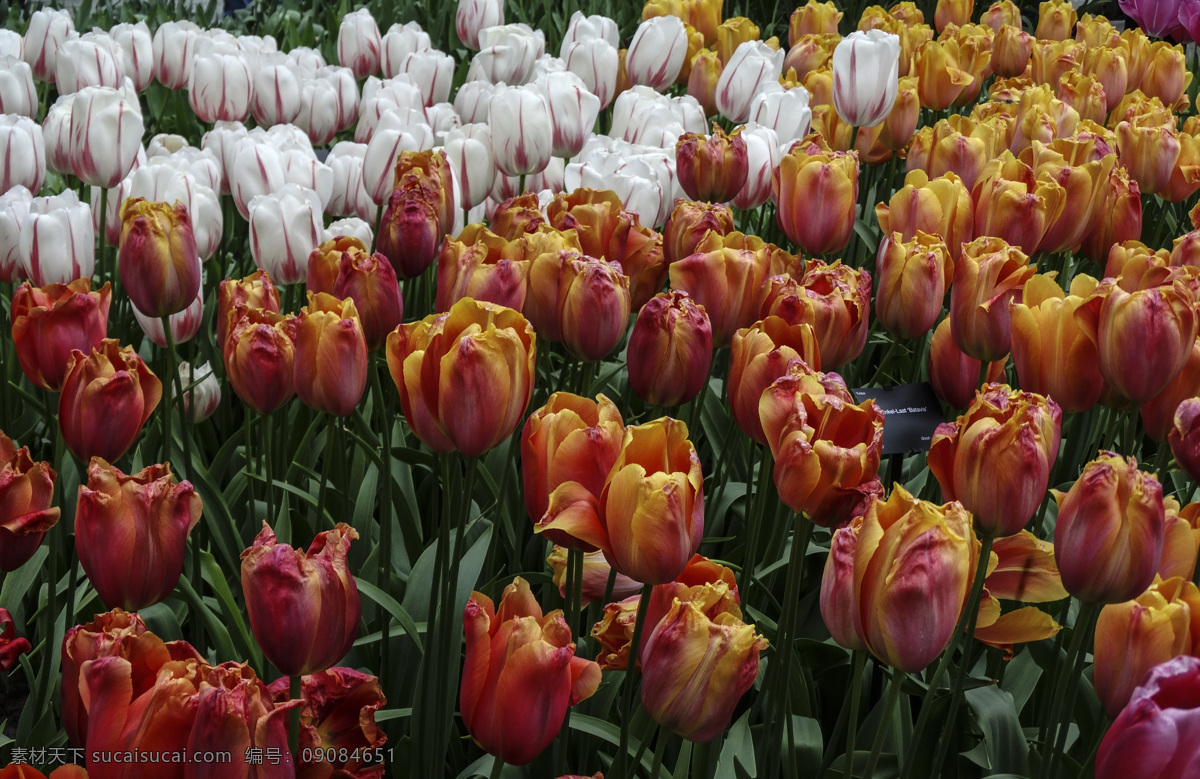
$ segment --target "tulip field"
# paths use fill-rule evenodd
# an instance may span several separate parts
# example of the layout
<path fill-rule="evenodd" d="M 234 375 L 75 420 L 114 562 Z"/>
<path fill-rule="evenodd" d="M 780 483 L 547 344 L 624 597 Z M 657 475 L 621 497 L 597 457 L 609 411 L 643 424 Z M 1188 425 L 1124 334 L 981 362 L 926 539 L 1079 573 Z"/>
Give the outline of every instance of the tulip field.
<path fill-rule="evenodd" d="M 573 779 L 1144 779 L 1200 779 L 1200 112 L 1200 0 L 821 2 L 792 6 L 772 0 L 477 0 L 74 2 L 0 3 L 0 596 L 0 779 Z"/>

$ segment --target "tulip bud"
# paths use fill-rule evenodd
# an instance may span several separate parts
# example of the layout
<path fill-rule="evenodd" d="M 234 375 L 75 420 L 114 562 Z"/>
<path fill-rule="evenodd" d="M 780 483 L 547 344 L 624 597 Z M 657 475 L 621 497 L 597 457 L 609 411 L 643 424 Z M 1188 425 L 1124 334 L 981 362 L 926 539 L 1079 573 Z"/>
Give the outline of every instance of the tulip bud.
<path fill-rule="evenodd" d="M 483 748 L 508 764 L 525 765 L 535 758 L 557 737 L 568 707 L 592 696 L 599 685 L 601 673 L 597 663 L 575 656 L 575 643 L 560 610 L 544 615 L 525 580 L 518 577 L 504 591 L 498 610 L 486 595 L 474 591 L 463 613 L 466 656 L 459 698 L 465 728 Z M 523 684 L 525 679 L 539 679 L 536 685 Z"/>
<path fill-rule="evenodd" d="M 1079 478 L 1067 493 L 1053 492 L 1059 508 L 1055 534 L 1055 551 L 1064 587 L 1074 596 L 1091 603 L 1120 603 L 1138 596 L 1152 583 L 1162 555 L 1165 521 L 1162 487 L 1154 477 L 1137 469 L 1137 463 L 1132 457 L 1124 459 L 1112 452 L 1101 452 L 1100 456 L 1086 465 Z"/>
<path fill-rule="evenodd" d="M 210 364 L 206 363 L 196 368 L 185 361 L 180 363 L 178 371 L 183 389 L 183 404 L 193 423 L 199 423 L 211 416 L 219 405 L 221 398 L 220 386 Z"/>
<path fill-rule="evenodd" d="M 135 24 L 121 23 L 112 27 L 110 33 L 115 42 L 122 48 L 124 75 L 131 79 L 137 92 L 143 92 L 149 84 L 153 76 L 154 59 L 152 38 L 148 27 L 144 21 L 140 21 Z"/>
<path fill-rule="evenodd" d="M 35 194 L 40 191 L 46 175 L 46 151 L 41 127 L 28 117 L 15 115 L 0 115 L 0 152 L 5 164 L 0 167 L 0 191 L 6 192 L 14 187 L 23 186 Z"/>
<path fill-rule="evenodd" d="M 120 348 L 116 339 L 105 339 L 89 353 L 73 350 L 59 401 L 59 424 L 66 445 L 81 461 L 97 456 L 110 461 L 118 460 L 131 446 L 160 400 L 162 392 L 162 384 L 130 346 Z"/>
<path fill-rule="evenodd" d="M 761 239 L 735 232 L 725 236 L 711 230 L 696 247 L 695 253 L 669 266 L 670 288 L 687 292 L 711 316 L 714 343 L 719 348 L 729 343 L 735 331 L 751 324 L 757 319 L 757 310 L 761 289 L 770 272 L 769 258 Z"/>
<path fill-rule="evenodd" d="M 128 101 L 120 91 L 105 87 L 85 87 L 75 94 L 72 104 L 70 159 L 74 175 L 92 186 L 112 188 L 129 173 L 136 161 L 144 128 L 140 106 Z"/>
<path fill-rule="evenodd" d="M 712 135 L 707 137 L 696 134 L 687 134 L 681 137 L 676 145 L 676 153 L 679 181 L 684 190 L 692 200 L 714 202 L 726 202 L 732 200 L 745 184 L 748 165 L 745 142 L 741 137 L 740 128 L 727 136 L 720 127 L 715 127 Z"/>
<path fill-rule="evenodd" d="M 51 505 L 57 473 L 45 462 L 33 462 L 27 447 L 17 449 L 11 440 L 0 431 L 0 507 L 0 568 L 0 572 L 12 572 L 24 565 L 35 554 L 46 533 L 60 520 L 61 508 Z"/>
<path fill-rule="evenodd" d="M 398 278 L 405 279 L 420 276 L 437 256 L 444 234 L 438 214 L 438 206 L 419 193 L 410 193 L 400 190 L 394 190 L 381 220 L 377 248 L 391 263 Z"/>
<path fill-rule="evenodd" d="M 1184 655 L 1155 666 L 1134 690 L 1127 705 L 1112 724 L 1100 744 L 1096 759 L 1096 779 L 1144 779 L 1171 774 L 1184 775 L 1195 767 L 1195 753 L 1190 744 L 1190 739 L 1181 740 L 1200 726 L 1200 709 L 1194 705 L 1196 692 L 1200 683 L 1200 658 Z"/>
<path fill-rule="evenodd" d="M 356 307 L 368 348 L 373 350 L 384 345 L 386 338 L 403 320 L 403 303 L 395 273 L 390 263 L 380 254 L 368 254 L 364 249 L 351 248 L 340 254 L 336 278 L 331 291 L 334 296 L 341 299 L 352 299 Z"/>
<path fill-rule="evenodd" d="M 857 127 L 874 127 L 883 121 L 891 110 L 896 98 L 900 52 L 900 37 L 877 30 L 851 33 L 839 43 L 833 54 L 833 103 L 840 117 L 850 125 Z"/>
<path fill-rule="evenodd" d="M 781 74 L 784 52 L 773 49 L 760 41 L 752 40 L 740 44 L 730 57 L 724 63 L 716 88 L 716 104 L 722 115 L 734 122 L 744 122 L 749 118 L 752 99 L 767 85 L 777 82 Z"/>
<path fill-rule="evenodd" d="M 630 44 L 625 60 L 626 71 L 632 84 L 649 86 L 656 91 L 662 92 L 675 81 L 683 65 L 687 53 L 688 43 L 684 22 L 675 16 L 661 16 L 645 20 L 639 26 Z"/>
<path fill-rule="evenodd" d="M 955 343 L 964 352 L 974 358 L 993 362 L 1004 357 L 1011 350 L 1011 321 L 1008 303 L 1019 295 L 1028 279 L 1035 274 L 1037 269 L 1028 265 L 1028 257 L 1019 249 L 998 238 L 982 237 L 964 246 L 962 255 L 955 267 L 954 282 L 951 287 L 950 318 Z"/>
<path fill-rule="evenodd" d="M 177 90 L 188 85 L 191 76 L 194 50 L 201 31 L 195 23 L 188 21 L 169 21 L 162 24 L 156 29 L 152 42 L 155 78 L 168 89 Z"/>
<path fill-rule="evenodd" d="M 675 203 L 674 209 L 663 231 L 664 254 L 669 262 L 681 261 L 694 253 L 709 230 L 713 230 L 724 236 L 734 231 L 733 214 L 726 205 L 680 200 Z"/>
<path fill-rule="evenodd" d="M 505 175 L 514 176 L 541 172 L 549 162 L 553 149 L 553 126 L 549 105 L 540 90 L 535 87 L 519 88 L 500 87 L 493 98 L 489 122 L 493 139 L 492 147 L 497 169 Z"/>
<path fill-rule="evenodd" d="M 835 533 L 822 584 L 822 614 L 848 647 L 863 646 L 889 665 L 912 673 L 925 668 L 945 649 L 964 608 L 979 555 L 969 513 L 957 502 L 941 506 L 916 499 L 897 484 L 887 501 L 871 500 L 866 513 Z M 849 621 L 839 609 L 850 609 Z"/>
<path fill-rule="evenodd" d="M 631 391 L 647 403 L 658 406 L 676 406 L 696 398 L 708 378 L 712 357 L 712 334 L 710 322 L 703 306 L 697 305 L 686 292 L 672 290 L 653 297 L 639 312 L 630 336 L 627 352 L 627 366 Z"/>
<path fill-rule="evenodd" d="M 18 57 L 0 55 L 0 65 L 3 65 L 3 70 L 0 74 L 0 113 L 30 117 L 36 117 L 39 103 L 30 66 Z"/>
<path fill-rule="evenodd" d="M 134 611 L 146 608 L 165 599 L 174 589 L 182 572 L 187 538 L 200 519 L 203 509 L 202 500 L 188 481 L 176 483 L 168 464 L 152 466 L 128 476 L 101 458 L 93 457 L 88 468 L 86 485 L 80 485 L 76 515 L 76 550 L 85 572 L 103 601 L 108 605 Z"/>
<path fill-rule="evenodd" d="M 296 391 L 302 402 L 314 409 L 337 416 L 346 416 L 353 412 L 365 389 L 368 365 L 367 346 L 354 301 L 350 299 L 340 300 L 329 294 L 309 292 L 308 306 L 301 312 L 296 329 L 293 371 Z"/>
<path fill-rule="evenodd" d="M 558 314 L 563 343 L 571 354 L 587 362 L 596 362 L 604 358 L 623 338 L 627 329 L 630 311 L 629 280 L 618 263 L 584 257 L 565 261 L 558 282 L 559 293 Z"/>
<path fill-rule="evenodd" d="M 1163 391 L 1178 374 L 1186 363 L 1196 338 L 1198 325 L 1192 294 L 1181 280 L 1130 293 L 1118 286 L 1114 280 L 1105 279 L 1075 311 L 1075 321 L 1097 347 L 1101 374 L 1117 392 L 1137 403 L 1144 403 Z"/>
<path fill-rule="evenodd" d="M 267 309 L 237 307 L 229 314 L 226 337 L 222 345 L 227 376 L 234 391 L 242 401 L 261 414 L 269 414 L 291 398 L 295 391 L 294 376 L 294 346 L 298 321 L 292 316 L 286 317 Z"/>
<path fill-rule="evenodd" d="M 315 191 L 293 184 L 286 184 L 273 193 L 255 196 L 248 204 L 251 249 L 257 266 L 268 273 L 272 279 L 281 284 L 292 284 L 305 280 L 309 253 L 321 242 L 323 231 L 322 206 Z"/>
<path fill-rule="evenodd" d="M 40 81 L 54 82 L 57 65 L 57 52 L 62 43 L 75 35 L 72 15 L 66 10 L 44 8 L 31 13 L 24 39 L 23 59 L 32 67 L 34 77 Z"/>
<path fill-rule="evenodd" d="M 608 41 L 597 38 L 576 40 L 568 46 L 564 39 L 562 58 L 566 64 L 566 69 L 579 77 L 587 89 L 598 98 L 600 109 L 607 108 L 615 97 L 618 66 L 618 56 L 616 47 Z"/>
<path fill-rule="evenodd" d="M 956 344 L 952 336 L 951 320 L 946 318 L 935 328 L 931 341 L 928 369 L 931 384 L 936 395 L 953 408 L 964 409 L 970 404 L 978 386 L 981 366 L 979 361 L 963 353 Z M 987 382 L 999 381 L 1003 375 L 1007 358 L 989 363 Z"/>
<path fill-rule="evenodd" d="M 901 233 L 896 232 L 884 238 L 877 256 L 876 277 L 880 282 L 876 300 L 876 314 L 881 325 L 887 330 L 903 338 L 921 338 L 933 327 L 941 313 L 943 300 L 953 274 L 954 262 L 945 244 L 935 236 L 919 231 L 911 241 L 904 242 Z"/>
<path fill-rule="evenodd" d="M 869 321 L 871 278 L 869 272 L 843 265 L 840 260 L 828 265 L 818 259 L 809 263 L 800 283 L 785 275 L 773 277 L 763 294 L 759 316 L 777 315 L 792 324 L 807 323 L 812 325 L 818 340 L 823 368 L 832 369 L 853 361 L 865 346 Z"/>
<path fill-rule="evenodd" d="M 777 316 L 768 316 L 750 327 L 738 330 L 732 340 L 728 394 L 734 420 L 746 435 L 759 443 L 767 443 L 767 437 L 763 429 L 759 414 L 759 401 L 764 391 L 777 379 L 787 374 L 792 361 L 800 358 L 812 371 L 820 371 L 821 361 L 816 338 L 812 326 L 808 324 L 792 324 Z"/>
<path fill-rule="evenodd" d="M 553 157 L 573 157 L 578 154 L 591 133 L 600 109 L 600 99 L 590 91 L 579 77 L 570 72 L 546 74 L 536 82 L 544 90 L 553 132 L 552 153 Z"/>
<path fill-rule="evenodd" d="M 523 416 L 533 391 L 536 339 L 532 328 L 522 315 L 514 310 L 464 297 L 450 308 L 449 312 L 404 325 L 388 336 L 386 350 L 389 369 L 400 392 L 403 411 L 411 429 L 422 441 L 441 454 L 457 449 L 469 458 L 480 455 L 511 435 Z"/>
<path fill-rule="evenodd" d="M 220 282 L 218 290 L 217 326 L 218 347 L 224 348 L 227 333 L 231 326 L 230 321 L 231 313 L 240 318 L 239 309 L 263 308 L 279 314 L 280 304 L 278 292 L 266 273 L 260 270 L 239 281 L 225 279 Z"/>
<path fill-rule="evenodd" d="M 340 23 L 337 39 L 337 56 L 340 64 L 351 69 L 356 79 L 362 79 L 379 71 L 382 44 L 380 32 L 375 20 L 368 9 L 362 8 L 344 16 Z"/>
<path fill-rule="evenodd" d="M 696 604 L 675 598 L 670 610 L 649 636 L 642 656 L 643 680 L 641 699 L 646 710 L 657 722 L 696 743 L 710 741 L 720 735 L 728 726 L 736 706 L 757 676 L 759 653 L 768 646 L 766 639 L 756 633 L 753 625 L 747 625 L 727 613 L 712 621 Z"/>
<path fill-rule="evenodd" d="M 484 29 L 504 25 L 504 0 L 459 0 L 456 16 L 455 28 L 458 38 L 466 48 L 476 51 L 480 49 L 479 32 Z"/>
<path fill-rule="evenodd" d="M 202 122 L 231 121 L 243 121 L 249 115 L 253 85 L 251 69 L 240 51 L 216 49 L 194 57 L 188 85 L 189 106 Z"/>
<path fill-rule="evenodd" d="M 581 488 L 598 500 L 608 473 L 618 456 L 624 434 L 623 420 L 617 407 L 604 395 L 598 395 L 595 401 L 568 393 L 559 392 L 552 395 L 544 406 L 531 415 L 524 426 L 521 441 L 522 476 L 527 514 L 536 525 L 559 496 Z M 583 545 L 566 533 L 550 531 L 545 534 L 554 542 L 574 549 L 595 547 Z"/>
<path fill-rule="evenodd" d="M 776 204 L 778 224 L 793 242 L 811 254 L 824 254 L 840 250 L 848 244 L 852 232 L 858 193 L 858 162 L 856 153 L 821 151 L 811 154 L 806 151 L 806 142 L 814 135 L 794 145 L 782 159 L 772 178 L 772 197 Z"/>
<path fill-rule="evenodd" d="M 174 207 L 162 202 L 152 202 L 139 198 L 131 198 L 122 205 L 119 261 L 122 280 L 134 306 L 146 316 L 161 317 L 184 311 L 195 299 L 200 290 L 201 272 L 196 243 L 187 209 L 177 201 Z"/>
<path fill-rule="evenodd" d="M 278 544 L 274 533 L 265 521 L 252 546 L 242 553 L 241 581 L 251 628 L 265 656 L 287 676 L 303 676 L 328 669 L 346 655 L 357 637 L 361 606 L 358 588 L 346 562 L 350 544 L 359 534 L 345 523 L 338 523 L 335 529 L 319 533 L 306 553 L 285 544 Z"/>
<path fill-rule="evenodd" d="M 1061 431 L 1061 408 L 1052 400 L 1040 395 L 1012 390 L 1006 386 L 991 384 L 982 389 L 965 413 L 954 422 L 940 425 L 935 432 L 928 458 L 930 469 L 938 481 L 945 501 L 960 501 L 974 516 L 978 532 L 989 537 L 1013 536 L 1031 519 L 1043 499 L 1058 450 Z"/>

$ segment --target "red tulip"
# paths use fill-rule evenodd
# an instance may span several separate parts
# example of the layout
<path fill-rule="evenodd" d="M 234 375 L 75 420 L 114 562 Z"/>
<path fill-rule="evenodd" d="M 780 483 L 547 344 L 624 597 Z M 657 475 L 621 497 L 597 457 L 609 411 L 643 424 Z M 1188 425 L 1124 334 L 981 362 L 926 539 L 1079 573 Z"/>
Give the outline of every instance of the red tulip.
<path fill-rule="evenodd" d="M 25 282 L 15 292 L 12 302 L 12 337 L 21 368 L 32 383 L 46 390 L 61 391 L 73 350 L 87 353 L 99 346 L 106 335 L 112 286 L 107 283 L 99 290 L 91 291 L 91 278 L 82 278 L 65 285 L 55 283 L 38 289 Z"/>
<path fill-rule="evenodd" d="M 1200 657 L 1180 656 L 1156 666 L 1133 692 L 1129 702 L 1112 724 L 1101 743 L 1096 758 L 1096 779 L 1150 779 L 1195 776 L 1200 770 L 1200 752 L 1195 748 L 1200 739 Z"/>
<path fill-rule="evenodd" d="M 116 339 L 105 339 L 89 355 L 79 350 L 74 351 L 59 401 L 59 424 L 65 444 L 81 461 L 96 456 L 112 461 L 118 460 L 130 448 L 161 399 L 162 384 L 129 345 L 121 349 Z"/>
<path fill-rule="evenodd" d="M 28 448 L 16 449 L 12 441 L 0 431 L 0 571 L 11 572 L 25 564 L 38 549 L 46 532 L 58 522 L 61 513 L 59 508 L 50 506 L 57 474 L 46 462 L 32 462 Z"/>

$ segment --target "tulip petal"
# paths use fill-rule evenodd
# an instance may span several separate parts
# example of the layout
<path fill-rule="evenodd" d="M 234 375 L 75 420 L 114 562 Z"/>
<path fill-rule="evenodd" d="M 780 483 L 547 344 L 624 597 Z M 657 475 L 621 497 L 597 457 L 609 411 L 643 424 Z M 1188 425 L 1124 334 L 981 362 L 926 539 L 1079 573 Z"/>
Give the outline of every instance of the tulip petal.
<path fill-rule="evenodd" d="M 1013 644 L 1030 642 L 1054 637 L 1062 627 L 1047 613 L 1033 606 L 1029 606 L 1002 615 L 987 627 L 976 627 L 975 638 L 983 643 L 1004 650 L 1006 660 L 1011 659 L 1013 655 Z"/>

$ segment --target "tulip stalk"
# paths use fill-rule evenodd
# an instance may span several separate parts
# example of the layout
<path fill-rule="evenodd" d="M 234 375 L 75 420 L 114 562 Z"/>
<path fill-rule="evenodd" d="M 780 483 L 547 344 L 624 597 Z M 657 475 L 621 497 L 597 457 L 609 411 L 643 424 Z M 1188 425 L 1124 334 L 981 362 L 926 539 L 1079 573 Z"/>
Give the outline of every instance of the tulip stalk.
<path fill-rule="evenodd" d="M 1086 654 L 1083 650 L 1088 638 L 1093 635 L 1096 622 L 1102 608 L 1100 604 L 1082 602 L 1066 659 L 1066 672 L 1059 675 L 1049 717 L 1050 726 L 1045 744 L 1054 744 L 1046 762 L 1043 776 L 1049 779 L 1053 776 L 1065 750 L 1070 721 L 1063 721 L 1065 715 L 1068 719 L 1074 706 L 1074 701 Z"/>
<path fill-rule="evenodd" d="M 743 564 L 739 584 L 739 589 L 745 602 L 749 602 L 749 596 L 754 580 L 754 570 L 756 566 L 759 542 L 761 534 L 767 500 L 766 495 L 769 489 L 772 471 L 770 449 L 761 446 L 758 478 L 751 504 L 751 510 L 748 519 L 748 535 L 745 558 Z M 757 445 L 751 442 L 752 447 Z"/>
<path fill-rule="evenodd" d="M 630 776 L 628 764 L 629 730 L 635 711 L 634 692 L 636 688 L 638 672 L 637 667 L 640 657 L 640 644 L 653 590 L 653 586 L 644 586 L 641 592 L 625 675 L 622 681 L 624 700 L 623 710 L 624 714 L 620 731 L 620 740 L 614 774 L 620 779 Z M 636 764 L 632 770 L 636 773 Z"/>
<path fill-rule="evenodd" d="M 893 667 L 889 684 L 885 696 L 884 706 L 863 777 L 874 777 L 874 772 L 880 758 L 884 741 L 889 733 L 892 716 L 898 702 L 905 673 L 899 668 Z"/>

